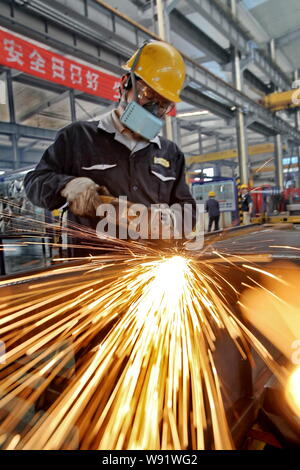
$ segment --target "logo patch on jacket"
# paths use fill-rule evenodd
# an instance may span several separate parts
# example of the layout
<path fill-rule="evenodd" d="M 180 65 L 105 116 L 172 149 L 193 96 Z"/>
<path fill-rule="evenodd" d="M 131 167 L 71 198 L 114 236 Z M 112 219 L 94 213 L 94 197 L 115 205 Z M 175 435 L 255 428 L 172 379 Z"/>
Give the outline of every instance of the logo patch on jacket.
<path fill-rule="evenodd" d="M 170 166 L 170 161 L 162 157 L 155 157 L 154 155 L 154 164 L 158 164 L 163 166 L 164 167 L 169 168 Z"/>

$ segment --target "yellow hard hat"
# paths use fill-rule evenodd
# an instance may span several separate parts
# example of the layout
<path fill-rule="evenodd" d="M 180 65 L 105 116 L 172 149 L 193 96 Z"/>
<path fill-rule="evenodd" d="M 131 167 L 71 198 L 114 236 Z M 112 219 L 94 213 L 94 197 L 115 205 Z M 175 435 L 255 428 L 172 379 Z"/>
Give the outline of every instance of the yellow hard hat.
<path fill-rule="evenodd" d="M 248 189 L 248 185 L 246 184 L 242 184 L 240 187 L 240 189 Z"/>
<path fill-rule="evenodd" d="M 209 191 L 208 195 L 209 197 L 213 197 L 217 195 L 216 194 L 214 191 Z"/>
<path fill-rule="evenodd" d="M 184 83 L 185 77 L 185 66 L 183 58 L 177 50 L 171 45 L 167 43 L 159 41 L 153 41 L 146 44 L 143 48 L 134 70 L 135 75 L 142 79 L 145 83 L 160 95 L 172 102 L 181 102 L 180 93 Z M 130 71 L 139 49 L 128 61 L 123 67 L 123 69 Z"/>

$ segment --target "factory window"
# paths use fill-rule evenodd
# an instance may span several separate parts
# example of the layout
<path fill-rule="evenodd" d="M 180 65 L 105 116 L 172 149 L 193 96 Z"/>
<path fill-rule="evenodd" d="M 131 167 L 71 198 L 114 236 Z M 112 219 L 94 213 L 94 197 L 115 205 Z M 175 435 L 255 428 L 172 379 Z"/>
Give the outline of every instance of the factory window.
<path fill-rule="evenodd" d="M 0 121 L 4 122 L 8 122 L 9 120 L 8 95 L 7 97 L 6 73 L 0 73 Z"/>
<path fill-rule="evenodd" d="M 42 156 L 45 150 L 51 145 L 52 141 L 48 140 L 42 140 L 22 137 L 18 141 L 18 153 L 19 163 L 21 167 L 35 166 Z"/>
<path fill-rule="evenodd" d="M 212 167 L 208 168 L 205 168 L 203 171 L 204 174 L 208 177 L 213 177 L 214 175 L 214 168 Z"/>
<path fill-rule="evenodd" d="M 14 81 L 13 85 L 14 95 L 14 101 L 16 117 L 16 121 L 23 125 L 34 127 L 57 130 L 71 123 L 70 101 L 69 96 L 65 93 L 60 93 L 56 92 Z"/>
<path fill-rule="evenodd" d="M 11 137 L 3 134 L 0 134 L 0 146 L 1 164 L 1 168 L 0 166 L 1 171 L 3 171 L 7 169 L 11 169 L 11 162 L 13 162 L 13 154 Z"/>
<path fill-rule="evenodd" d="M 79 120 L 98 120 L 100 115 L 106 112 L 107 105 L 103 105 L 93 102 L 77 98 L 75 99 L 76 113 L 76 119 Z"/>
<path fill-rule="evenodd" d="M 298 163 L 298 156 L 292 156 L 294 157 L 283 158 L 283 164 L 285 165 Z"/>

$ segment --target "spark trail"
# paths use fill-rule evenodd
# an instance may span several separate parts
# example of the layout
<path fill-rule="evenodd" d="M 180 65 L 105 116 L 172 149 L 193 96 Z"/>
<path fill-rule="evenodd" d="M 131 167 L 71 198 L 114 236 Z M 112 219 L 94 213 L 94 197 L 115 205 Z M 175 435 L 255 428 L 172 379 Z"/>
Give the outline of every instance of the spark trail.
<path fill-rule="evenodd" d="M 65 264 L 41 273 L 16 277 L 1 282 L 0 338 L 5 349 L 0 365 L 0 446 L 5 449 L 230 449 L 234 447 L 228 426 L 223 402 L 221 382 L 213 357 L 216 338 L 220 330 L 225 331 L 235 344 L 243 358 L 251 360 L 249 344 L 253 346 L 282 383 L 286 384 L 289 374 L 287 369 L 279 365 L 236 315 L 224 292 L 230 289 L 237 301 L 240 294 L 225 276 L 216 271 L 215 263 L 192 259 L 177 249 L 161 250 L 136 243 L 114 240 L 112 252 L 81 260 L 78 264 Z M 244 266 L 238 269 L 251 272 L 255 267 L 248 258 L 243 257 Z M 92 246 L 96 240 L 84 233 L 88 246 Z M 215 251 L 216 261 L 224 256 Z"/>

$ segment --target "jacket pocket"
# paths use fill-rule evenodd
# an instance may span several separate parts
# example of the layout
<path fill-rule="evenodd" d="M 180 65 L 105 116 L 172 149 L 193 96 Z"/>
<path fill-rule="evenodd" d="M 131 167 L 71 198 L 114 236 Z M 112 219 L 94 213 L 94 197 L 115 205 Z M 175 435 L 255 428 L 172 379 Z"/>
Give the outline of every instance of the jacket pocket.
<path fill-rule="evenodd" d="M 175 178 L 177 177 L 173 176 L 164 175 L 156 171 L 151 169 L 151 173 L 153 174 L 162 181 L 165 182 L 169 181 L 173 181 L 177 179 Z"/>
<path fill-rule="evenodd" d="M 150 165 L 150 172 L 153 177 L 153 181 L 157 186 L 158 195 L 160 203 L 169 203 L 171 192 L 173 187 L 176 180 L 176 175 L 173 170 L 156 165 Z"/>
<path fill-rule="evenodd" d="M 117 166 L 117 164 L 96 164 L 89 167 L 81 167 L 81 169 L 86 170 L 106 170 Z"/>

